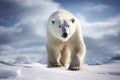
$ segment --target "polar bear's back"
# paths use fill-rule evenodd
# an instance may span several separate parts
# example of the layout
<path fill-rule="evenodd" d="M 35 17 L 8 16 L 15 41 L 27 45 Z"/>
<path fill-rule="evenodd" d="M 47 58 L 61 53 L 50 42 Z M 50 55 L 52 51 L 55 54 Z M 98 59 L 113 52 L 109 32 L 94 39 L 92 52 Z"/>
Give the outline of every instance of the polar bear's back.
<path fill-rule="evenodd" d="M 71 13 L 65 10 L 61 9 L 62 10 L 59 10 L 55 12 L 51 15 L 49 19 L 58 19 L 58 17 L 62 17 L 61 16 L 67 19 L 75 18 Z"/>

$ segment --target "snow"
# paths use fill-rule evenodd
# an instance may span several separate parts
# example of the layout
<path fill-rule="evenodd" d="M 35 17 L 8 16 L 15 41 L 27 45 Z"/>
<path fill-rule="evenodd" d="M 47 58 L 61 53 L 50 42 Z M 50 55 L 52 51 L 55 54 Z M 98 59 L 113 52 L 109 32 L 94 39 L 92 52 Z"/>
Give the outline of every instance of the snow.
<path fill-rule="evenodd" d="M 0 61 L 0 80 L 12 80 L 10 79 L 15 80 L 119 80 L 120 78 L 120 62 L 118 58 L 117 59 L 117 60 L 112 58 L 113 61 L 111 63 L 111 61 L 105 64 L 99 65 L 90 65 L 84 64 L 84 69 L 80 71 L 71 71 L 66 69 L 68 68 L 62 68 L 64 67 L 58 68 L 48 68 L 46 64 L 37 63 L 25 64 L 21 64 L 17 65 L 17 64 L 12 65 L 8 64 L 2 62 L 2 64 Z"/>
<path fill-rule="evenodd" d="M 118 54 L 110 54 L 108 53 L 104 54 L 95 54 L 97 53 L 91 54 L 87 54 L 86 56 L 83 70 L 77 71 L 71 71 L 66 68 L 48 68 L 46 64 L 47 59 L 46 57 L 46 53 L 44 49 L 40 51 L 42 52 L 38 54 L 32 53 L 28 53 L 8 54 L 4 54 L 0 55 L 0 80 L 120 80 L 120 55 Z"/>

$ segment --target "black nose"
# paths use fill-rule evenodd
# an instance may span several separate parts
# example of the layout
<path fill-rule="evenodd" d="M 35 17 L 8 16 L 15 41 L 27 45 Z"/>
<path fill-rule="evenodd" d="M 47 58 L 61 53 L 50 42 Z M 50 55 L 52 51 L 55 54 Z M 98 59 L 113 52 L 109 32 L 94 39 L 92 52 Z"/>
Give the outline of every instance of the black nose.
<path fill-rule="evenodd" d="M 69 35 L 67 33 L 63 33 L 62 37 L 65 38 Z"/>

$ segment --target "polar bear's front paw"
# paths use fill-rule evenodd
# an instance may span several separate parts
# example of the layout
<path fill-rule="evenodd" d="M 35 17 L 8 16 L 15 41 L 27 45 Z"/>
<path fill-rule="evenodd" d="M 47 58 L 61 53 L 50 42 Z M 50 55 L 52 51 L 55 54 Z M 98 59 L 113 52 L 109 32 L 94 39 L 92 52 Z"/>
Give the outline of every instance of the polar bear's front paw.
<path fill-rule="evenodd" d="M 77 66 L 72 66 L 74 67 L 70 66 L 68 69 L 73 71 L 77 71 L 83 69 Z"/>
<path fill-rule="evenodd" d="M 62 67 L 61 64 L 57 63 L 55 64 L 50 64 L 49 67 Z"/>

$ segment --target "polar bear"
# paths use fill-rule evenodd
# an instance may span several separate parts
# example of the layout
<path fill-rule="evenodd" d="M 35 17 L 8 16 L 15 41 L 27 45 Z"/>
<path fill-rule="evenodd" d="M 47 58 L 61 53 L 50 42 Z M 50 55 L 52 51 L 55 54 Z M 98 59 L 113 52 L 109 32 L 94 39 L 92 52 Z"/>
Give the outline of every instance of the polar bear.
<path fill-rule="evenodd" d="M 81 32 L 81 27 L 79 22 L 75 16 L 74 16 L 69 12 L 65 10 L 59 10 L 55 12 L 50 16 L 50 17 L 48 21 L 48 23 L 46 31 L 46 47 L 48 58 L 48 67 L 59 67 L 63 66 L 66 67 L 66 65 L 69 61 L 70 63 L 69 68 L 67 69 L 72 70 L 78 70 L 82 69 L 82 66 L 84 58 L 86 51 L 86 49 Z"/>

